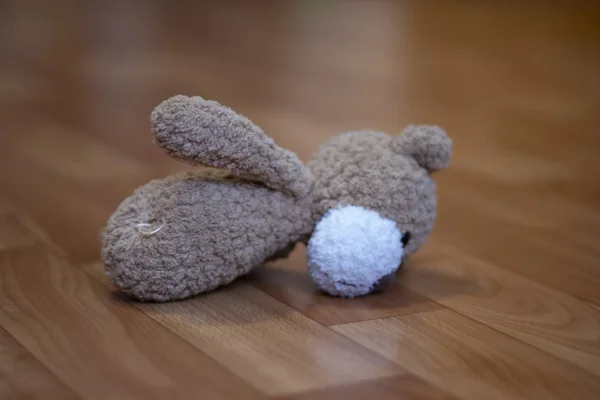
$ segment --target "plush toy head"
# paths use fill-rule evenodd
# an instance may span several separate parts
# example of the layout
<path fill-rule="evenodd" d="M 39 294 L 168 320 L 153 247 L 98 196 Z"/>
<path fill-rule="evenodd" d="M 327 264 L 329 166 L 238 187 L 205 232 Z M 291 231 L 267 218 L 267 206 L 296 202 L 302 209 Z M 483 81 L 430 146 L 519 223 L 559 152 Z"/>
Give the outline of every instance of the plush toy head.
<path fill-rule="evenodd" d="M 333 295 L 348 297 L 360 296 L 372 292 L 384 278 L 396 272 L 404 257 L 416 251 L 426 240 L 432 229 L 436 213 L 437 201 L 434 182 L 430 174 L 447 166 L 450 158 L 451 142 L 441 128 L 433 126 L 409 126 L 400 135 L 391 136 L 378 132 L 351 132 L 334 138 L 320 148 L 308 165 L 315 177 L 315 186 L 313 191 L 316 226 L 308 245 L 309 271 L 318 287 Z"/>

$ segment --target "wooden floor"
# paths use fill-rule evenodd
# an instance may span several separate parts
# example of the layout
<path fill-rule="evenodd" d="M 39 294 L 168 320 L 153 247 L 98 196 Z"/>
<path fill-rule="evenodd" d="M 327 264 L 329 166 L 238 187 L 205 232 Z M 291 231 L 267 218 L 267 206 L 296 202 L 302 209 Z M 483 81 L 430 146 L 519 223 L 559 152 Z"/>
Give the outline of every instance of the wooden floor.
<path fill-rule="evenodd" d="M 424 2 L 340 1 L 206 2 L 168 1 L 131 2 L 114 0 L 98 2 L 2 1 L 0 12 L 0 399 L 79 399 L 596 399 L 600 398 L 600 9 L 591 2 Z M 452 167 L 437 176 L 440 200 L 439 215 L 432 239 L 407 263 L 396 284 L 384 294 L 353 300 L 332 299 L 316 292 L 306 272 L 304 248 L 225 289 L 186 301 L 167 304 L 139 304 L 114 292 L 99 260 L 99 233 L 108 216 L 133 189 L 147 180 L 187 168 L 152 146 L 148 116 L 158 102 L 180 92 L 219 100 L 251 118 L 279 143 L 306 160 L 322 141 L 343 131 L 370 128 L 395 133 L 410 123 L 434 123 L 443 126 L 455 140 Z"/>

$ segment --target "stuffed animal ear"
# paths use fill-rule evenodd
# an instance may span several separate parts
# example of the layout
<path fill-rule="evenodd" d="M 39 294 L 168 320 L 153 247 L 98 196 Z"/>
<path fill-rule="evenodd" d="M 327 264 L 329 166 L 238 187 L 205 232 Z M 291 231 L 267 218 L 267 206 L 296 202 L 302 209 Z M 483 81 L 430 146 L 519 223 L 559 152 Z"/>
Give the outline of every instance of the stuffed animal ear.
<path fill-rule="evenodd" d="M 411 125 L 404 129 L 402 133 L 392 139 L 392 149 L 396 152 L 412 156 L 422 167 L 430 171 L 435 171 L 443 169 L 449 165 L 452 148 L 452 141 L 441 128 L 437 126 L 419 125 Z"/>

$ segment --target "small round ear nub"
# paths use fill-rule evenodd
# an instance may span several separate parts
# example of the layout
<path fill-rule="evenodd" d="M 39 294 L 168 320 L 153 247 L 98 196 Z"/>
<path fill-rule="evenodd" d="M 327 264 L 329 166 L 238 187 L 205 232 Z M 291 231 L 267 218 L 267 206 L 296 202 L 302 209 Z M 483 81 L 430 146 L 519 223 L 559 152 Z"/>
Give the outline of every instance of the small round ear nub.
<path fill-rule="evenodd" d="M 441 128 L 437 126 L 419 125 L 411 125 L 404 129 L 400 135 L 394 137 L 392 141 L 392 147 L 394 151 L 412 156 L 422 167 L 430 171 L 435 171 L 443 169 L 449 165 L 452 148 L 452 141 Z"/>

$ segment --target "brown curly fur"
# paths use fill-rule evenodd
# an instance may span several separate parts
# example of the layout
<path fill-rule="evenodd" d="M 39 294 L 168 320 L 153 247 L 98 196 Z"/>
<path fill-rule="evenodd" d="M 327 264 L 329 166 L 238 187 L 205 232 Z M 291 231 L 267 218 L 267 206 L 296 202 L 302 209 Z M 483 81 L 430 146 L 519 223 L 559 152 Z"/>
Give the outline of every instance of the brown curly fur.
<path fill-rule="evenodd" d="M 317 220 L 330 208 L 340 205 L 358 205 L 371 209 L 396 222 L 402 231 L 410 231 L 412 235 L 405 252 L 412 253 L 424 242 L 432 229 L 436 206 L 435 186 L 429 173 L 447 166 L 452 144 L 439 127 L 411 126 L 400 135 L 392 137 L 379 132 L 356 132 L 340 135 L 322 146 L 309 163 L 310 170 L 302 164 L 294 153 L 279 147 L 252 122 L 218 103 L 197 97 L 175 96 L 160 104 L 152 114 L 152 127 L 157 143 L 174 157 L 196 164 L 214 168 L 153 181 L 138 189 L 122 203 L 110 218 L 103 234 L 102 256 L 108 274 L 120 289 L 140 300 L 165 301 L 180 299 L 211 290 L 228 283 L 269 259 L 286 256 L 298 241 L 307 241 Z M 162 228 L 151 235 L 140 230 L 139 223 Z"/>
<path fill-rule="evenodd" d="M 332 139 L 321 147 L 308 164 L 315 178 L 314 197 L 314 218 L 316 222 L 331 208 L 350 205 L 359 206 L 376 211 L 382 216 L 396 222 L 401 232 L 410 232 L 410 240 L 405 248 L 405 255 L 413 253 L 425 242 L 433 227 L 436 213 L 437 199 L 435 189 L 435 184 L 430 175 L 431 170 L 443 168 L 448 164 L 451 150 L 451 142 L 439 127 L 421 126 L 410 126 L 400 136 L 392 137 L 384 133 L 367 131 L 345 133 Z"/>

